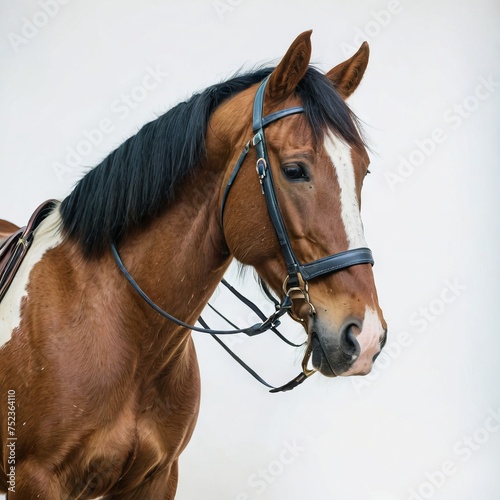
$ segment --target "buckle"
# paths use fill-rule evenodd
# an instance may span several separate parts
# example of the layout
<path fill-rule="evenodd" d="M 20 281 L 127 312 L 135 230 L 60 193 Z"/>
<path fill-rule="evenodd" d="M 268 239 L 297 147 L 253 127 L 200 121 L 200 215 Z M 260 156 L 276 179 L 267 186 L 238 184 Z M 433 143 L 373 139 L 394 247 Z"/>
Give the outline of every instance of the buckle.
<path fill-rule="evenodd" d="M 265 159 L 261 157 L 257 160 L 256 165 L 256 169 L 261 187 L 262 194 L 264 194 L 264 190 L 263 181 L 267 174 L 267 163 Z"/>
<path fill-rule="evenodd" d="M 299 272 L 299 279 L 302 283 L 302 286 L 296 286 L 288 288 L 288 284 L 290 277 L 288 274 L 284 281 L 282 287 L 285 296 L 289 297 L 291 301 L 296 300 L 304 300 L 309 306 L 311 315 L 315 315 L 316 311 L 314 305 L 311 303 L 309 293 L 308 286 L 308 282 L 303 280 Z M 299 317 L 294 314 L 290 308 L 288 312 L 291 317 L 296 321 L 304 323 L 304 319 Z M 292 294 L 300 294 L 300 297 L 293 297 Z"/>

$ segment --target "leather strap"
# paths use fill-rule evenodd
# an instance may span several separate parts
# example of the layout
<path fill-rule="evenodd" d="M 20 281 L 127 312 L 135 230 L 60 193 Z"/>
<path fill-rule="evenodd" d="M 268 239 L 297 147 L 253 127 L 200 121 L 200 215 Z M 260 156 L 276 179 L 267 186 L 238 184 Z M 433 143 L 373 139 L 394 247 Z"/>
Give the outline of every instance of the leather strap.
<path fill-rule="evenodd" d="M 147 304 L 160 315 L 178 325 L 185 328 L 202 333 L 222 335 L 228 335 L 240 333 L 244 333 L 248 336 L 255 336 L 280 325 L 279 318 L 285 314 L 291 309 L 292 303 L 289 296 L 285 296 L 282 302 L 275 312 L 264 321 L 248 327 L 231 330 L 218 330 L 202 328 L 197 327 L 184 322 L 161 308 L 144 292 L 131 275 L 126 268 L 120 256 L 117 248 L 115 244 L 111 242 L 111 248 L 114 259 L 119 269 L 130 284 L 136 293 L 138 293 Z"/>
<path fill-rule="evenodd" d="M 250 309 L 263 321 L 265 321 L 267 317 L 258 307 L 257 305 L 245 297 L 237 290 L 224 279 L 220 282 L 235 296 Z M 300 344 L 296 344 L 290 341 L 285 337 L 274 327 L 269 329 L 274 333 L 284 342 L 289 345 L 293 347 L 301 347 L 304 343 Z M 231 324 L 219 311 L 209 304 L 208 304 L 213 310 L 227 322 Z M 264 291 L 268 297 L 272 297 L 266 285 L 262 283 Z M 273 298 L 270 298 L 274 304 L 276 309 L 279 309 L 280 303 Z"/>
<path fill-rule="evenodd" d="M 254 133 L 263 128 L 263 110 L 265 89 L 270 77 L 270 74 L 262 81 L 256 93 L 254 100 L 252 119 L 252 128 Z"/>
<path fill-rule="evenodd" d="M 245 146 L 232 172 L 225 189 L 222 199 L 219 217 L 220 225 L 223 230 L 223 218 L 225 206 L 230 190 L 237 175 L 249 150 L 250 146 L 250 141 Z"/>
<path fill-rule="evenodd" d="M 310 280 L 325 274 L 329 274 L 351 266 L 368 263 L 372 265 L 374 264 L 372 253 L 369 248 L 356 248 L 325 257 L 304 265 L 300 265 L 299 268 L 300 273 L 305 281 Z"/>
<path fill-rule="evenodd" d="M 303 372 L 289 382 L 279 387 L 274 387 L 266 381 L 238 356 L 220 339 L 215 335 L 210 336 L 242 367 L 259 382 L 270 389 L 270 393 L 286 392 L 295 388 L 307 379 L 307 375 Z M 199 322 L 205 329 L 209 330 L 209 325 L 200 316 Z"/>
<path fill-rule="evenodd" d="M 281 213 L 275 191 L 265 139 L 264 127 L 274 121 L 290 114 L 299 113 L 305 110 L 301 107 L 295 107 L 273 113 L 266 117 L 262 118 L 265 89 L 269 76 L 260 85 L 255 96 L 253 112 L 253 128 L 255 133 L 252 142 L 257 154 L 257 163 L 256 168 L 265 198 L 269 214 L 286 263 L 288 276 L 288 286 L 291 288 L 300 286 L 299 274 L 305 282 L 325 274 L 329 274 L 354 265 L 369 263 L 373 266 L 374 262 L 371 250 L 367 248 L 352 249 L 325 257 L 309 263 L 302 265 L 294 254 Z"/>
<path fill-rule="evenodd" d="M 6 294 L 17 272 L 33 241 L 34 237 L 35 231 L 40 224 L 52 211 L 58 203 L 56 200 L 48 200 L 41 204 L 32 215 L 25 227 L 19 229 L 2 244 L 0 248 L 0 302 Z"/>
<path fill-rule="evenodd" d="M 265 139 L 264 128 L 264 123 L 268 124 L 287 115 L 285 111 L 293 110 L 291 114 L 299 112 L 303 112 L 303 107 L 299 110 L 293 108 L 269 115 L 265 120 L 262 116 L 265 91 L 269 76 L 261 84 L 256 93 L 253 110 L 253 130 L 255 134 L 253 138 L 252 143 L 256 150 L 257 158 L 256 168 L 265 198 L 269 214 L 285 260 L 291 288 L 299 286 L 298 269 L 298 261 L 293 252 L 288 236 L 284 222 L 282 218 L 275 192 Z M 271 119 L 274 115 L 275 119 Z"/>
<path fill-rule="evenodd" d="M 290 115 L 304 112 L 304 108 L 300 106 L 289 108 L 272 113 L 262 118 L 262 128 L 264 128 L 269 124 L 280 119 Z"/>
<path fill-rule="evenodd" d="M 287 116 L 304 112 L 304 108 L 300 106 L 280 110 L 262 118 L 262 105 L 261 103 L 260 116 L 258 109 L 257 112 L 254 103 L 254 113 L 253 130 L 256 131 L 255 127 L 256 123 L 261 123 L 263 128 L 272 123 Z M 245 146 L 231 174 L 222 197 L 219 219 L 221 228 L 223 228 L 223 218 L 226 202 L 234 181 L 239 172 L 242 165 L 248 153 L 250 146 L 250 140 Z M 262 91 L 258 98 L 257 98 L 259 102 L 263 101 L 264 92 Z M 255 135 L 252 141 L 256 140 Z M 267 82 L 267 78 L 263 81 Z M 251 145 L 255 146 L 255 142 Z M 261 86 L 259 90 L 263 87 Z"/>

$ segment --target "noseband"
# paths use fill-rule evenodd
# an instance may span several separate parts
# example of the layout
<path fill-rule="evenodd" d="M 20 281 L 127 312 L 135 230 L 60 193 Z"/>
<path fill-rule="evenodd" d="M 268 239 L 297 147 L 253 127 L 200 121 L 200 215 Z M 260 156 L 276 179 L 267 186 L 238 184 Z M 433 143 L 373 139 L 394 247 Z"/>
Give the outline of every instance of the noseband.
<path fill-rule="evenodd" d="M 223 194 L 220 211 L 220 225 L 223 230 L 223 219 L 226 202 L 234 182 L 251 147 L 255 147 L 257 156 L 256 169 L 271 221 L 280 245 L 287 269 L 287 275 L 282 286 L 284 295 L 281 302 L 275 301 L 269 293 L 266 294 L 275 302 L 275 312 L 261 323 L 246 328 L 230 330 L 212 330 L 200 317 L 200 323 L 206 328 L 201 328 L 185 323 L 162 309 L 149 298 L 139 286 L 124 266 L 115 244 L 111 243 L 112 253 L 119 268 L 136 292 L 159 314 L 180 326 L 199 332 L 215 335 L 243 333 L 252 336 L 274 329 L 280 324 L 279 318 L 287 312 L 297 321 L 304 321 L 292 313 L 293 300 L 304 300 L 309 306 L 311 315 L 315 315 L 315 309 L 309 298 L 308 281 L 359 264 L 374 264 L 372 253 L 369 248 L 352 249 L 328 256 L 302 265 L 293 251 L 281 213 L 275 191 L 265 139 L 264 129 L 270 124 L 287 116 L 304 112 L 304 108 L 300 106 L 289 108 L 275 112 L 263 117 L 264 94 L 269 75 L 260 85 L 255 96 L 253 110 L 253 137 L 245 146 L 231 174 Z M 296 387 L 316 370 L 307 367 L 312 350 L 311 339 L 308 339 L 307 349 L 302 364 L 302 373 L 290 382 L 279 388 L 273 388 L 272 392 L 285 391 Z M 231 352 L 230 354 L 255 376 L 252 370 Z M 270 386 L 257 377 L 263 384 Z M 248 305 L 248 301 L 243 301 Z"/>

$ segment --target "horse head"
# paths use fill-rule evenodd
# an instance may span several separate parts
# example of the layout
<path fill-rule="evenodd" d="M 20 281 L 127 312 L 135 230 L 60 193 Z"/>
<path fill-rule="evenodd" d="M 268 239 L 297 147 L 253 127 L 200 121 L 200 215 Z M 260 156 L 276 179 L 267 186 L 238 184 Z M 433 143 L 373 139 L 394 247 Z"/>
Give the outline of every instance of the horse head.
<path fill-rule="evenodd" d="M 379 305 L 371 264 L 355 262 L 336 270 L 334 266 L 308 279 L 299 271 L 294 285 L 290 288 L 290 267 L 263 192 L 262 180 L 251 165 L 268 169 L 291 253 L 298 263 L 321 262 L 324 258 L 367 247 L 360 213 L 362 184 L 368 170 L 369 159 L 355 118 L 345 101 L 358 87 L 368 63 L 369 49 L 365 41 L 354 56 L 324 74 L 309 66 L 311 49 L 309 30 L 296 38 L 279 64 L 270 74 L 263 95 L 263 116 L 270 117 L 265 129 L 266 163 L 255 144 L 256 134 L 247 146 L 248 151 L 236 178 L 230 179 L 242 146 L 255 134 L 256 107 L 255 103 L 252 122 L 252 104 L 256 98 L 257 86 L 253 86 L 224 103 L 213 113 L 206 145 L 218 159 L 224 158 L 226 169 L 224 186 L 230 181 L 231 192 L 220 191 L 220 202 L 223 206 L 223 231 L 226 244 L 232 255 L 241 262 L 254 267 L 262 279 L 281 299 L 288 294 L 293 301 L 291 316 L 303 324 L 309 338 L 308 353 L 312 355 L 312 366 L 326 376 L 367 374 L 386 341 L 386 323 Z M 276 115 L 272 113 L 291 109 L 295 111 Z M 242 109 L 248 118 L 242 123 Z"/>

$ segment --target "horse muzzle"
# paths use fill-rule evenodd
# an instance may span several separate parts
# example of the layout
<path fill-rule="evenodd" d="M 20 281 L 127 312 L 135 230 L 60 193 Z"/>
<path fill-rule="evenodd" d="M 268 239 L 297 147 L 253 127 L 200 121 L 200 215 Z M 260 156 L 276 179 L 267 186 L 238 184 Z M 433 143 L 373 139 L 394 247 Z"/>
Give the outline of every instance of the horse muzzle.
<path fill-rule="evenodd" d="M 384 345 L 386 338 L 386 330 L 375 311 L 367 308 L 364 319 L 354 317 L 346 318 L 339 329 L 330 325 L 316 316 L 311 323 L 310 345 L 312 356 L 312 364 L 315 369 L 327 377 L 358 375 L 366 375 L 371 371 L 374 362 Z"/>

